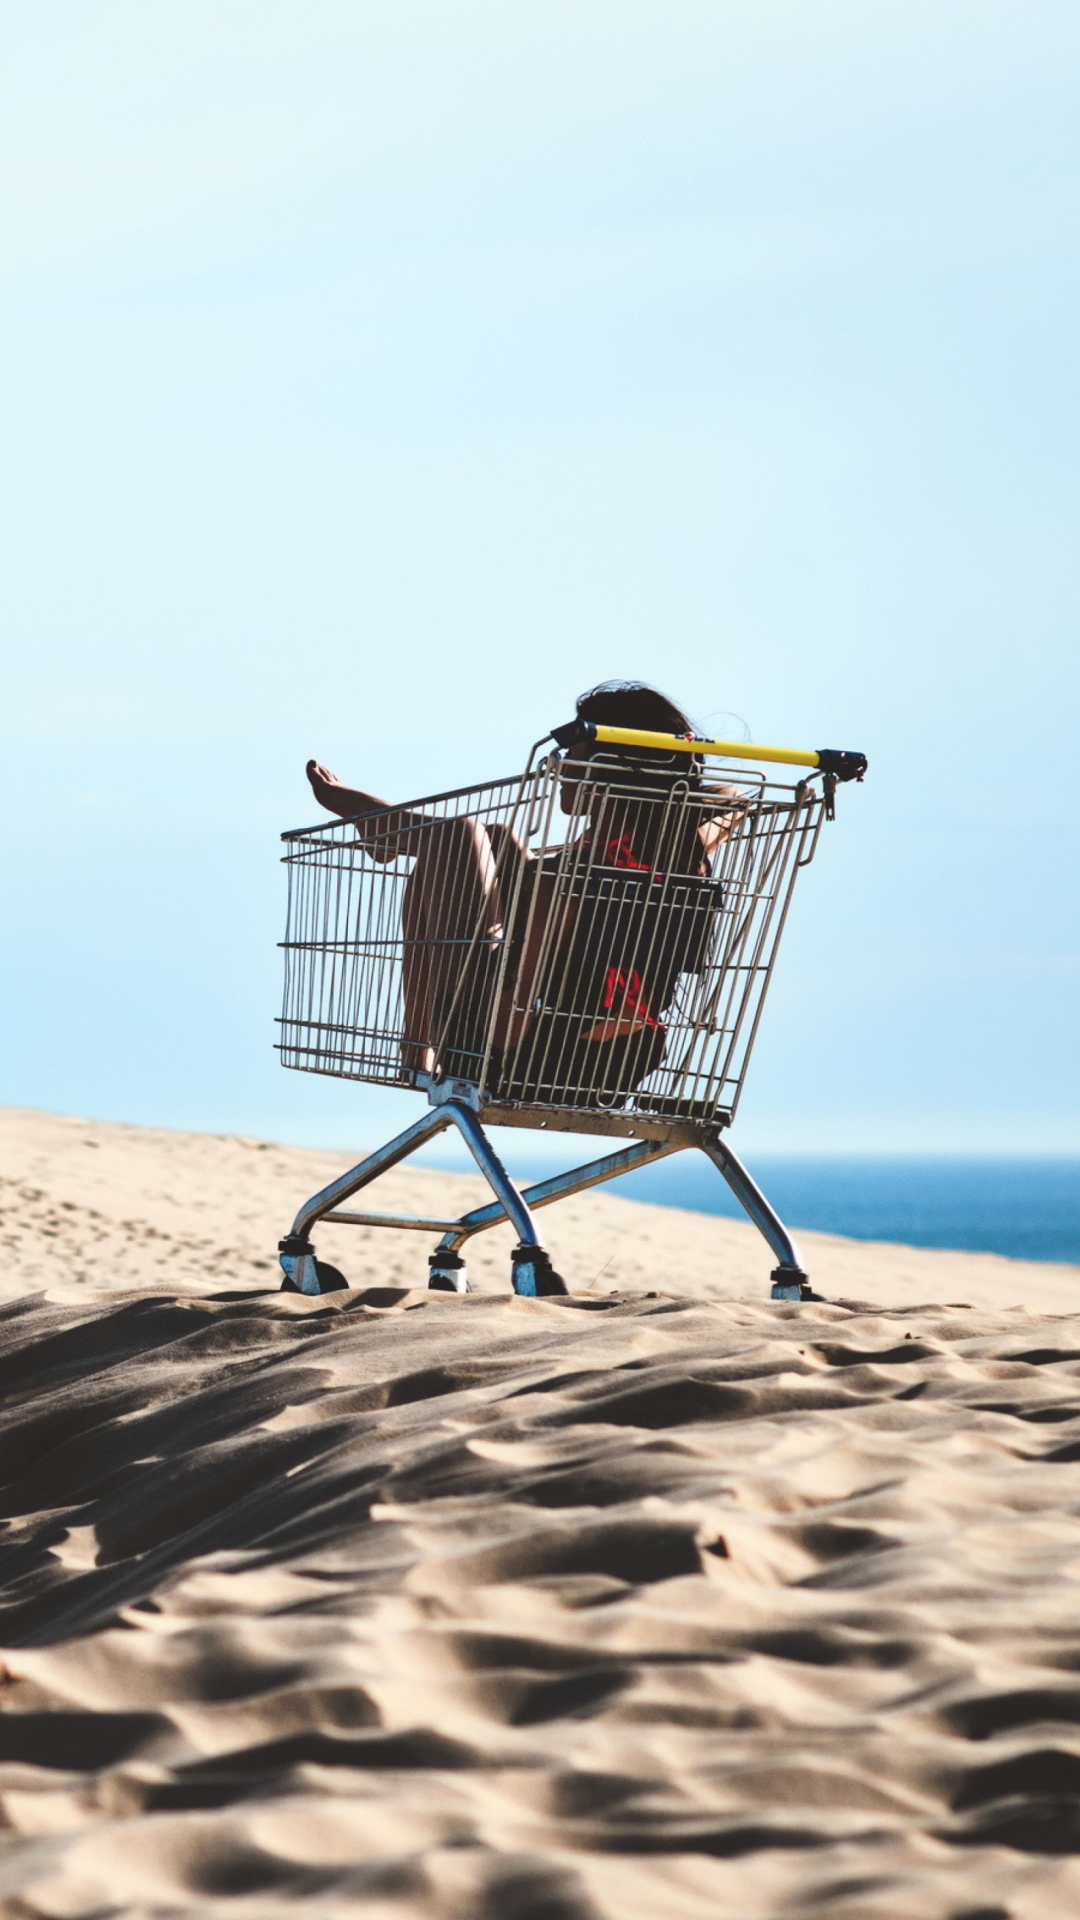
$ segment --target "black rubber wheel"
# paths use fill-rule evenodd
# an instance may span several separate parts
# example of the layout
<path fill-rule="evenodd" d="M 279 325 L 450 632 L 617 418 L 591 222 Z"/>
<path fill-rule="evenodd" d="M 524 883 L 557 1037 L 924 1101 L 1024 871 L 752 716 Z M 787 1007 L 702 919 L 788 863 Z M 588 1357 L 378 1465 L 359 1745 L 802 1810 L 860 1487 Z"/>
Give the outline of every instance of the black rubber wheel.
<path fill-rule="evenodd" d="M 553 1269 L 549 1269 L 543 1274 L 538 1276 L 537 1285 L 537 1293 L 538 1297 L 551 1296 L 568 1296 L 570 1290 L 562 1276 Z"/>
<path fill-rule="evenodd" d="M 316 1259 L 316 1273 L 319 1283 L 319 1289 L 321 1293 L 327 1293 L 339 1290 L 348 1290 L 349 1283 L 343 1274 L 337 1268 L 330 1264 Z"/>

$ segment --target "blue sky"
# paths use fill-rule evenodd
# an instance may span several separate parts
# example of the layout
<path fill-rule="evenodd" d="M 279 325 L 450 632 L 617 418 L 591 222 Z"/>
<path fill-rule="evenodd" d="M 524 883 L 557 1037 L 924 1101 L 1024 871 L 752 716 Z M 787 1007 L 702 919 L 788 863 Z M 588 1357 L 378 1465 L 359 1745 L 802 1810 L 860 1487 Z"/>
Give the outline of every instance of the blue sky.
<path fill-rule="evenodd" d="M 276 834 L 314 815 L 301 772 L 308 754 L 395 798 L 511 771 L 586 684 L 614 673 L 655 679 L 709 726 L 766 741 L 864 748 L 872 773 L 842 804 L 793 910 L 737 1133 L 749 1149 L 1080 1151 L 1074 766 L 1077 697 L 1077 183 L 1080 14 L 1072 4 L 886 0 L 547 0 L 541 5 L 185 0 L 184 6 L 9 0 L 0 22 L 4 418 L 2 620 L 8 1102 L 121 1119 L 348 1145 L 412 1116 L 411 1100 L 280 1071 L 272 1047 L 284 894 Z"/>

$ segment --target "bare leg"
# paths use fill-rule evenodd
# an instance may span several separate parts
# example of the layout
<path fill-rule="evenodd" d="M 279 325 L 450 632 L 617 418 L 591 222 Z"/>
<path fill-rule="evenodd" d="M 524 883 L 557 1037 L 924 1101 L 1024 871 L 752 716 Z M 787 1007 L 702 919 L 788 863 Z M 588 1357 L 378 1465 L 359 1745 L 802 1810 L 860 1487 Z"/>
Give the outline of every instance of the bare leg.
<path fill-rule="evenodd" d="M 362 790 L 347 787 L 331 772 L 311 759 L 306 768 L 308 780 L 320 805 L 344 819 L 357 822 L 357 830 L 375 861 L 386 863 L 403 855 L 412 855 L 419 851 L 428 822 L 423 815 L 395 807 L 383 800 Z"/>
<path fill-rule="evenodd" d="M 516 832 L 497 821 L 486 827 L 472 816 L 440 821 L 392 805 L 362 790 L 350 788 L 313 759 L 307 763 L 307 778 L 320 805 L 348 820 L 367 815 L 357 825 L 373 858 L 380 861 L 415 855 L 415 865 L 406 885 L 402 909 L 405 1024 L 401 1058 L 405 1071 L 430 1071 L 456 1002 L 469 992 L 469 982 L 461 977 L 472 956 L 490 953 L 501 939 L 522 863 L 534 858 Z M 543 913 L 535 919 L 519 979 L 505 990 L 496 1017 L 496 1044 L 517 1044 L 533 1021 L 526 986 L 536 969 L 532 952 L 543 934 Z M 547 875 L 539 876 L 542 894 Z"/>
<path fill-rule="evenodd" d="M 423 833 L 416 863 L 406 887 L 403 905 L 403 981 L 406 1020 L 401 1062 L 407 1070 L 429 1071 L 462 982 L 462 974 L 471 953 L 490 952 L 504 934 L 504 898 L 512 893 L 513 867 L 509 855 L 528 857 L 521 843 L 504 829 L 500 837 L 498 863 L 488 830 L 472 817 L 429 824 Z"/>

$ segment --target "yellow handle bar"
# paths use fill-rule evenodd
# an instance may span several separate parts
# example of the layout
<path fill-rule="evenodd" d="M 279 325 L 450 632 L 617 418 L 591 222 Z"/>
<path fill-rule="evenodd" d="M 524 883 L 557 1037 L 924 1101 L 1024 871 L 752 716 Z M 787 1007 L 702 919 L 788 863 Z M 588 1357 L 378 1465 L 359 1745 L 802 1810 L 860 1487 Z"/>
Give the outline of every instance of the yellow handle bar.
<path fill-rule="evenodd" d="M 552 730 L 551 737 L 564 749 L 580 743 L 607 744 L 720 757 L 807 766 L 835 776 L 841 780 L 861 779 L 867 768 L 866 756 L 858 752 L 824 749 L 815 751 L 771 747 L 748 743 L 704 739 L 689 735 L 676 735 L 611 726 L 577 719 L 568 725 Z"/>

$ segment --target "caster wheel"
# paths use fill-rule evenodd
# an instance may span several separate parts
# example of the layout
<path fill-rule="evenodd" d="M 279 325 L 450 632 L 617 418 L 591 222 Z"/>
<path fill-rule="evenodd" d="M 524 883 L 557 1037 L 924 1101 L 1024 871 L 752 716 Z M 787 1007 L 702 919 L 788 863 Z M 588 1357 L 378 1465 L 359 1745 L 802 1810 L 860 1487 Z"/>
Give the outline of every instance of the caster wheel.
<path fill-rule="evenodd" d="M 337 1268 L 326 1262 L 317 1260 L 312 1254 L 308 1253 L 293 1260 L 293 1272 L 287 1271 L 281 1285 L 281 1291 L 302 1293 L 313 1295 L 348 1289 L 349 1282 Z"/>
<path fill-rule="evenodd" d="M 459 1254 L 443 1248 L 429 1257 L 429 1290 L 464 1294 L 470 1291 L 466 1270 L 466 1264 Z"/>
<path fill-rule="evenodd" d="M 516 1294 L 526 1297 L 567 1296 L 569 1291 L 564 1280 L 552 1267 L 549 1255 L 540 1247 L 519 1246 L 514 1251 L 512 1259 L 512 1287 Z"/>
<path fill-rule="evenodd" d="M 821 1297 L 813 1292 L 806 1274 L 799 1269 L 779 1267 L 771 1275 L 771 1296 L 772 1300 L 803 1301 L 813 1300 Z"/>

